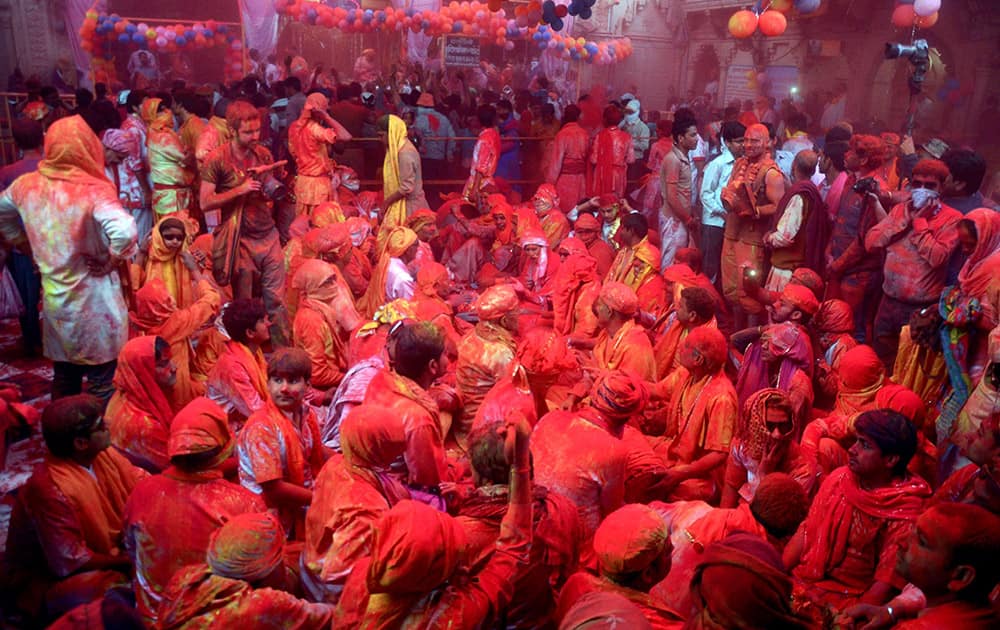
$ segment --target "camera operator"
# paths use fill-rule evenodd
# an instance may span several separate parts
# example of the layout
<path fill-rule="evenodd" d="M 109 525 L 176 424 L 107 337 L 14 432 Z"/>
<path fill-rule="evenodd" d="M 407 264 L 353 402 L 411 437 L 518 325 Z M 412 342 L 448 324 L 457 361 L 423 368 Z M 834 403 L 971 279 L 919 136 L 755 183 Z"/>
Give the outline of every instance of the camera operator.
<path fill-rule="evenodd" d="M 941 202 L 940 197 L 950 173 L 944 162 L 933 159 L 923 159 L 915 166 L 911 181 L 911 199 L 898 204 L 865 235 L 864 242 L 867 252 L 885 250 L 883 296 L 875 318 L 873 348 L 889 369 L 893 365 L 901 327 L 907 324 L 914 311 L 936 304 L 945 286 L 947 264 L 958 243 L 958 224 L 962 217 L 961 213 Z"/>
<path fill-rule="evenodd" d="M 215 229 L 212 255 L 214 276 L 220 285 L 231 284 L 235 299 L 253 297 L 255 276 L 259 278 L 263 300 L 271 322 L 271 336 L 277 346 L 286 338 L 287 322 L 283 301 L 285 290 L 285 271 L 279 235 L 274 216 L 275 200 L 281 200 L 288 191 L 280 181 L 280 163 L 274 165 L 270 152 L 259 143 L 261 126 L 260 113 L 248 102 L 240 100 L 230 104 L 226 112 L 227 122 L 233 134 L 232 140 L 220 146 L 208 156 L 201 170 L 200 204 L 204 212 L 221 208 L 221 224 Z"/>

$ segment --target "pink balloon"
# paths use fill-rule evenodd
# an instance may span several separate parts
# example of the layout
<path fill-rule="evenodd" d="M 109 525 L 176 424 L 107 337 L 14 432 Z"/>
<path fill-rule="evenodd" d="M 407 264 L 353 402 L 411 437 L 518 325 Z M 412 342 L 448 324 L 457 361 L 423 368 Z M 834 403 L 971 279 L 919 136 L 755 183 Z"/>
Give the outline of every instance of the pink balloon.
<path fill-rule="evenodd" d="M 916 15 L 922 17 L 927 17 L 938 11 L 941 6 L 941 0 L 915 0 L 913 4 L 913 9 Z"/>

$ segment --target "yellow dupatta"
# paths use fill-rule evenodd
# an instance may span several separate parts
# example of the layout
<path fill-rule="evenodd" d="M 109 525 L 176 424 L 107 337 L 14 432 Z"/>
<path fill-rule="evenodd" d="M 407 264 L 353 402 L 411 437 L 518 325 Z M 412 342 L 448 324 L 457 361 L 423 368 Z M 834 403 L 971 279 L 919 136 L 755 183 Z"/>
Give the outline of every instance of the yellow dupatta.
<path fill-rule="evenodd" d="M 399 152 L 403 147 L 407 138 L 407 131 L 406 126 L 402 119 L 394 115 L 389 115 L 388 145 L 383 165 L 383 184 L 385 197 L 399 190 Z M 391 229 L 398 226 L 404 226 L 406 218 L 406 204 L 405 199 L 399 199 L 385 209 L 378 237 L 380 244 Z"/>

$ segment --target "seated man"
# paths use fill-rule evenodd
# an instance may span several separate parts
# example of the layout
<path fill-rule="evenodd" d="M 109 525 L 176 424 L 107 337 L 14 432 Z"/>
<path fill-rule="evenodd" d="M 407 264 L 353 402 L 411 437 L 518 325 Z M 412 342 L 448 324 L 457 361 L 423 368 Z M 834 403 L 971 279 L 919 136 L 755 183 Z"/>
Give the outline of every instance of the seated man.
<path fill-rule="evenodd" d="M 597 556 L 599 576 L 582 572 L 574 574 L 560 592 L 559 607 L 562 616 L 586 593 L 597 591 L 618 593 L 624 596 L 641 610 L 653 629 L 682 628 L 682 616 L 649 594 L 650 589 L 670 571 L 672 546 L 668 527 L 663 518 L 647 505 L 629 503 L 608 516 L 601 524 L 594 537 L 594 549 Z"/>
<path fill-rule="evenodd" d="M 738 415 L 736 392 L 723 371 L 726 355 L 725 337 L 717 330 L 703 326 L 692 331 L 682 343 L 679 353 L 681 366 L 669 377 L 653 386 L 653 397 L 667 401 L 663 438 L 656 446 L 670 469 L 658 483 L 657 488 L 672 500 L 694 500 L 717 501 L 721 495 L 724 474 Z"/>
<path fill-rule="evenodd" d="M 270 322 L 262 302 L 258 300 L 237 299 L 226 306 L 222 318 L 229 340 L 225 342 L 225 350 L 219 357 L 208 378 L 205 396 L 226 409 L 233 432 L 237 435 L 248 417 L 263 407 L 268 397 L 266 366 L 262 345 L 270 340 Z"/>
<path fill-rule="evenodd" d="M 785 565 L 793 568 L 796 581 L 796 598 L 815 620 L 859 602 L 876 605 L 883 604 L 906 583 L 896 570 L 897 551 L 930 495 L 930 488 L 924 480 L 907 473 L 907 465 L 915 453 L 917 440 L 915 427 L 902 414 L 884 409 L 862 413 L 855 422 L 856 442 L 850 449 L 848 466 L 837 469 L 823 482 L 805 521 L 784 551 Z"/>
<path fill-rule="evenodd" d="M 288 580 L 284 563 L 285 535 L 277 518 L 267 512 L 241 514 L 228 521 L 211 536 L 204 563 L 190 565 L 177 572 L 170 581 L 164 593 L 159 612 L 159 627 L 168 630 L 203 627 L 258 627 L 269 622 L 289 628 L 322 630 L 331 627 L 334 608 L 328 605 L 306 602 L 287 592 Z"/>
<path fill-rule="evenodd" d="M 446 369 L 443 333 L 433 324 L 421 322 L 401 324 L 390 336 L 387 346 L 389 368 L 381 370 L 369 384 L 364 403 L 380 405 L 394 410 L 394 421 L 385 431 L 386 449 L 393 445 L 403 445 L 403 463 L 394 467 L 411 487 L 433 491 L 445 477 L 447 471 L 443 443 L 443 428 L 441 424 L 439 407 L 426 390 Z"/>
<path fill-rule="evenodd" d="M 102 416 L 103 403 L 92 395 L 76 395 L 54 400 L 42 414 L 42 431 L 48 454 L 17 495 L 7 539 L 5 580 L 7 588 L 16 589 L 19 606 L 34 619 L 53 619 L 78 605 L 100 598 L 111 587 L 128 584 L 131 564 L 122 544 L 122 519 L 126 501 L 136 482 L 146 474 L 131 464 L 116 449 L 111 449 L 109 432 Z"/>
<path fill-rule="evenodd" d="M 677 350 L 685 337 L 695 328 L 701 326 L 718 327 L 715 317 L 716 304 L 710 292 L 700 287 L 687 287 L 680 290 L 680 299 L 676 301 L 676 313 L 668 322 L 666 329 L 653 347 L 658 379 L 666 378 L 679 366 Z"/>
<path fill-rule="evenodd" d="M 267 508 L 261 499 L 248 490 L 223 478 L 222 467 L 233 451 L 235 441 L 229 429 L 225 412 L 217 404 L 200 396 L 183 408 L 172 421 L 167 449 L 170 465 L 163 473 L 141 480 L 136 486 L 125 506 L 124 523 L 125 544 L 136 570 L 135 591 L 138 609 L 147 625 L 152 626 L 158 621 L 157 614 L 162 594 L 172 576 L 186 565 L 201 562 L 208 548 L 210 536 L 226 521 L 240 514 L 263 511 Z"/>
<path fill-rule="evenodd" d="M 237 448 L 240 481 L 243 486 L 263 498 L 268 508 L 278 513 L 291 540 L 301 540 L 304 535 L 304 513 L 312 499 L 312 485 L 326 458 L 326 452 L 322 443 L 315 412 L 304 400 L 310 386 L 311 363 L 305 351 L 295 348 L 281 348 L 272 356 L 267 369 L 267 385 L 269 396 L 266 405 L 251 416 L 238 437 Z"/>
<path fill-rule="evenodd" d="M 892 624 L 894 628 L 913 630 L 941 628 L 958 628 L 973 630 L 996 628 L 1000 620 L 990 604 L 991 594 L 1000 579 L 1000 516 L 976 505 L 945 503 L 931 507 L 919 517 L 908 541 L 903 546 L 896 566 L 900 574 L 923 592 L 927 606 L 913 620 L 900 620 L 903 615 L 891 606 L 882 608 L 858 606 L 850 611 L 855 618 L 871 618 L 873 623 Z"/>

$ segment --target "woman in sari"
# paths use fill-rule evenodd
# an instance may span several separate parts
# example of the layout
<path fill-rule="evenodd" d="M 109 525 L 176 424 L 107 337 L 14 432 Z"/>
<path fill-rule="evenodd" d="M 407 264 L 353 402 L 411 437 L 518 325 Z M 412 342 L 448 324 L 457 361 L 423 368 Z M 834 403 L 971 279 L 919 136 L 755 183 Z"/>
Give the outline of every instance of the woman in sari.
<path fill-rule="evenodd" d="M 188 252 L 188 241 L 196 235 L 197 228 L 177 216 L 167 216 L 160 219 L 152 231 L 147 253 L 141 250 L 136 260 L 136 266 L 141 269 L 138 286 L 142 286 L 156 278 L 161 280 L 178 308 L 183 309 L 192 305 L 195 300 L 195 290 L 192 275 L 185 261 L 185 256 Z"/>

